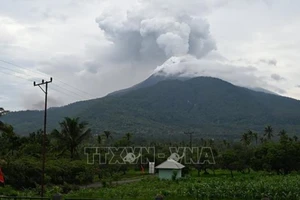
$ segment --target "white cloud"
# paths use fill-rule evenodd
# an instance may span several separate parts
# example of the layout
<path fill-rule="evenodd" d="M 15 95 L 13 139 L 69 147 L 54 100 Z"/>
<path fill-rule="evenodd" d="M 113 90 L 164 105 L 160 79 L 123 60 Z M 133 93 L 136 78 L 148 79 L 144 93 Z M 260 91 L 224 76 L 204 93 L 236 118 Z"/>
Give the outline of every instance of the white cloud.
<path fill-rule="evenodd" d="M 66 104 L 78 100 L 99 97 L 118 89 L 128 87 L 146 78 L 158 66 L 170 65 L 169 70 L 186 73 L 189 69 L 193 74 L 202 73 L 206 75 L 216 76 L 240 85 L 249 85 L 263 87 L 270 90 L 282 92 L 286 91 L 285 95 L 300 99 L 300 89 L 294 86 L 299 84 L 298 79 L 300 72 L 298 65 L 300 59 L 298 55 L 300 43 L 298 35 L 300 29 L 298 8 L 300 4 L 297 0 L 281 1 L 257 0 L 253 1 L 223 0 L 188 0 L 184 1 L 176 0 L 131 0 L 127 1 L 115 0 L 64 0 L 42 1 L 38 0 L 22 1 L 18 0 L 12 1 L 0 0 L 0 59 L 10 61 L 21 66 L 21 69 L 0 61 L 0 70 L 1 74 L 0 85 L 1 96 L 0 101 L 1 107 L 6 107 L 10 110 L 32 108 L 43 98 L 41 91 L 32 86 L 32 79 L 37 81 L 50 77 L 36 72 L 38 70 L 53 76 L 54 80 L 50 87 L 54 100 L 52 105 Z M 179 59 L 180 65 L 169 63 L 173 59 Z M 1 66 L 7 67 L 19 71 L 18 73 L 1 68 Z M 284 82 L 275 80 L 281 80 L 282 76 L 286 78 Z M 73 88 L 63 83 L 67 83 L 80 90 Z"/>

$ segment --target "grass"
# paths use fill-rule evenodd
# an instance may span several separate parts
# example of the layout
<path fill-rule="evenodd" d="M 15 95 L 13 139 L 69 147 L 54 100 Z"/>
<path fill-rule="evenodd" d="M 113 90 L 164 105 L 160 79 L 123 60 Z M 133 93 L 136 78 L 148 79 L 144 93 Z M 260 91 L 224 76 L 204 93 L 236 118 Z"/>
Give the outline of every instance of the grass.
<path fill-rule="evenodd" d="M 229 171 L 219 170 L 215 170 L 215 175 L 210 171 L 210 175 L 205 175 L 197 176 L 197 171 L 193 170 L 190 174 L 191 176 L 176 181 L 160 180 L 155 176 L 142 175 L 140 172 L 130 171 L 123 178 L 123 180 L 132 179 L 135 177 L 142 178 L 142 180 L 135 182 L 123 184 L 113 185 L 104 188 L 84 189 L 76 190 L 64 195 L 65 198 L 99 198 L 108 200 L 113 199 L 119 199 L 130 200 L 134 199 L 139 200 L 153 200 L 157 194 L 161 194 L 165 196 L 164 200 L 177 200 L 181 199 L 192 200 L 196 199 L 207 200 L 213 200 L 217 199 L 224 200 L 234 200 L 255 199 L 259 200 L 266 196 L 273 200 L 284 200 L 282 199 L 296 200 L 300 199 L 300 175 L 296 173 L 285 176 L 274 175 L 263 172 L 251 172 L 250 174 L 234 173 L 234 178 L 231 178 Z M 32 191 L 27 191 L 25 192 L 17 192 L 17 196 L 34 196 Z M 47 196 L 51 197 L 56 190 L 49 188 L 48 187 Z M 5 188 L 0 189 L 0 194 Z M 10 188 L 6 186 L 7 192 Z"/>
<path fill-rule="evenodd" d="M 216 175 L 203 175 L 200 177 L 185 178 L 181 180 L 175 181 L 160 180 L 157 178 L 146 178 L 138 182 L 116 186 L 115 187 L 92 189 L 85 189 L 67 194 L 66 197 L 77 197 L 113 199 L 126 199 L 149 200 L 153 200 L 157 194 L 163 194 L 166 198 L 164 199 L 185 199 L 189 200 L 196 199 L 258 199 L 262 199 L 265 195 L 273 199 L 271 200 L 279 200 L 283 199 L 296 200 L 300 199 L 300 181 L 300 175 L 291 175 L 287 176 L 269 175 L 265 173 L 253 173 L 247 174 L 235 173 L 233 178 L 231 178 L 229 173 L 224 173 L 224 171 L 216 171 Z"/>

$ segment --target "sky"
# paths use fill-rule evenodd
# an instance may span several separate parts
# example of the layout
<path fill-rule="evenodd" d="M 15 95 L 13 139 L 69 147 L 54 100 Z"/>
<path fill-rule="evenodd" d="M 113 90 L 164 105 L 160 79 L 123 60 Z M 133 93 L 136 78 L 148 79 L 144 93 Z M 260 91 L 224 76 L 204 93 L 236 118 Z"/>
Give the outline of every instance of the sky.
<path fill-rule="evenodd" d="M 17 0 L 0 0 L 0 107 L 11 110 L 43 109 L 44 93 L 40 88 L 33 86 L 33 81 L 39 83 L 42 79 L 46 81 L 53 77 L 53 82 L 49 84 L 48 107 L 65 105 L 73 102 L 102 97 L 113 91 L 129 87 L 142 81 L 153 74 L 193 76 L 211 76 L 220 78 L 240 86 L 264 88 L 284 96 L 300 99 L 300 58 L 298 54 L 300 50 L 300 0 L 163 0 Z"/>

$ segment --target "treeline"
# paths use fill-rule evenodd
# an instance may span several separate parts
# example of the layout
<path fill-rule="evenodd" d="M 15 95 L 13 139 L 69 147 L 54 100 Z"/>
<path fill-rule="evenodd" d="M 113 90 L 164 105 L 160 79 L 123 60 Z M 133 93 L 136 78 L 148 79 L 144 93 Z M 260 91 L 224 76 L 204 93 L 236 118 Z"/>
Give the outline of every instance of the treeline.
<path fill-rule="evenodd" d="M 220 153 L 220 159 L 221 167 L 228 169 L 231 171 L 234 170 L 242 171 L 242 172 L 246 169 L 250 172 L 250 168 L 257 171 L 262 170 L 270 172 L 275 172 L 278 174 L 288 174 L 294 171 L 300 171 L 300 154 L 298 153 L 300 150 L 300 143 L 297 136 L 289 136 L 285 130 L 282 130 L 278 133 L 274 133 L 272 126 L 267 126 L 264 130 L 264 134 L 260 136 L 256 133 L 250 130 L 247 132 L 242 134 L 240 144 L 228 144 L 224 142 L 225 146 L 227 146 L 225 151 Z"/>
<path fill-rule="evenodd" d="M 66 118 L 59 124 L 61 129 L 56 129 L 47 134 L 46 141 L 46 158 L 45 179 L 47 186 L 59 185 L 63 188 L 63 192 L 67 192 L 71 190 L 78 189 L 78 185 L 91 183 L 96 180 L 101 182 L 105 185 L 110 182 L 119 179 L 130 170 L 140 171 L 143 167 L 147 173 L 147 165 L 142 166 L 141 163 L 124 165 L 120 164 L 109 165 L 109 163 L 100 165 L 97 161 L 93 165 L 87 164 L 87 157 L 84 153 L 84 148 L 89 146 L 108 147 L 141 146 L 141 143 L 136 143 L 134 139 L 139 133 L 125 133 L 120 137 L 115 137 L 114 133 L 110 131 L 105 131 L 102 133 L 92 133 L 87 123 L 82 121 L 78 118 Z M 186 165 L 184 173 L 189 174 L 191 170 L 196 169 L 200 176 L 202 172 L 213 174 L 215 169 L 226 169 L 233 176 L 233 171 L 237 171 L 241 173 L 251 173 L 252 170 L 257 171 L 263 171 L 285 175 L 300 170 L 300 143 L 297 136 L 292 136 L 283 130 L 278 133 L 274 133 L 272 126 L 267 126 L 260 135 L 250 130 L 241 134 L 240 141 L 218 141 L 208 138 L 203 138 L 191 144 L 196 147 L 211 147 L 214 156 L 215 164 L 196 164 Z M 0 121 L 0 166 L 5 176 L 5 184 L 10 185 L 17 189 L 34 188 L 39 188 L 41 177 L 41 169 L 43 134 L 41 130 L 31 133 L 27 136 L 20 136 L 15 133 L 13 127 Z M 189 136 L 186 134 L 186 140 L 181 142 L 171 142 L 167 143 L 157 142 L 145 143 L 144 146 L 148 146 L 155 147 L 155 152 L 164 153 L 170 156 L 170 151 L 169 147 L 189 147 Z M 147 158 L 157 164 L 166 160 L 149 154 Z M 0 114 L 5 114 L 4 109 L 0 109 Z"/>

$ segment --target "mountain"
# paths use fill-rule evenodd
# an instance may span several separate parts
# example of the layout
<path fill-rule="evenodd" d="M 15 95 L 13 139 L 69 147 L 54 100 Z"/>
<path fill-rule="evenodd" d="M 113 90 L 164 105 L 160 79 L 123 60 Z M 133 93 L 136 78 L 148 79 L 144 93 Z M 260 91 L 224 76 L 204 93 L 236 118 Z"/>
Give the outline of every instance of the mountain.
<path fill-rule="evenodd" d="M 193 130 L 201 136 L 220 137 L 220 138 L 229 137 L 235 138 L 240 137 L 241 133 L 249 129 L 256 131 L 262 132 L 264 127 L 269 124 L 273 126 L 275 131 L 285 128 L 289 133 L 295 133 L 300 130 L 300 112 L 298 111 L 300 107 L 300 101 L 293 99 L 276 95 L 255 91 L 245 88 L 236 86 L 232 84 L 216 78 L 206 77 L 198 77 L 186 80 L 170 80 L 160 81 L 155 84 L 150 83 L 148 87 L 143 87 L 128 91 L 122 94 L 116 95 L 109 95 L 103 98 L 96 99 L 72 104 L 62 107 L 49 109 L 48 114 L 48 131 L 58 126 L 58 122 L 62 120 L 65 116 L 73 117 L 78 116 L 89 122 L 94 133 L 99 133 L 105 130 L 109 130 L 121 133 L 130 131 L 141 137 L 162 138 L 169 138 L 174 136 L 187 130 Z M 18 133 L 23 134 L 27 134 L 42 127 L 43 121 L 43 112 L 39 111 L 22 111 L 11 113 L 3 117 L 3 121 L 13 125 Z"/>
<path fill-rule="evenodd" d="M 279 95 L 277 93 L 267 90 L 263 88 L 257 87 L 253 88 L 248 88 L 250 89 L 258 92 L 262 92 L 275 95 Z"/>
<path fill-rule="evenodd" d="M 145 80 L 131 87 L 124 89 L 119 90 L 111 93 L 106 96 L 119 96 L 138 89 L 147 87 L 152 86 L 162 81 L 169 80 L 182 80 L 180 81 L 188 80 L 194 78 L 194 77 L 183 76 L 182 74 L 170 75 L 163 73 L 163 71 L 159 71 L 158 73 L 153 74 Z M 277 95 L 276 93 L 270 91 L 263 88 L 257 87 L 251 88 L 253 87 L 248 87 L 248 89 L 254 90 L 254 91 Z"/>
<path fill-rule="evenodd" d="M 169 80 L 187 80 L 191 78 L 189 77 L 171 76 L 169 76 L 153 74 L 154 75 L 152 75 L 142 82 L 135 85 L 129 88 L 124 89 L 113 92 L 107 95 L 109 96 L 118 95 L 122 95 L 129 92 L 134 91 L 134 90 L 147 87 L 152 86 L 162 81 Z"/>

